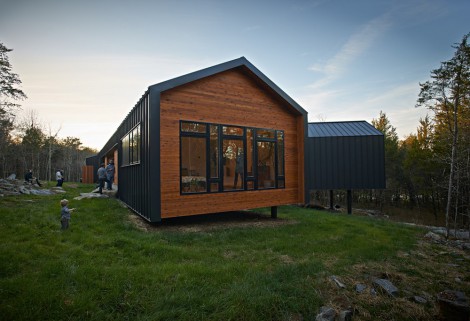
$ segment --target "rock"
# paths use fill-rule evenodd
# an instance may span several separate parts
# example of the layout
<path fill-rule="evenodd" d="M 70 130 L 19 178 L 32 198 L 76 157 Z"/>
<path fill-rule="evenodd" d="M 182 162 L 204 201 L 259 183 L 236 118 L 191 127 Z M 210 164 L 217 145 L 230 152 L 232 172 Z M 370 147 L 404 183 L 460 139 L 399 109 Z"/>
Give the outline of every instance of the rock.
<path fill-rule="evenodd" d="M 109 196 L 104 194 L 94 193 L 80 193 L 80 196 L 74 198 L 74 200 L 78 200 L 94 198 L 109 198 Z"/>
<path fill-rule="evenodd" d="M 343 289 L 347 287 L 337 278 L 337 277 L 333 275 L 332 277 L 331 275 L 331 279 L 335 282 L 338 287 Z"/>
<path fill-rule="evenodd" d="M 341 311 L 339 315 L 339 321 L 352 321 L 353 313 L 352 309 L 348 309 L 348 310 Z"/>
<path fill-rule="evenodd" d="M 372 282 L 377 285 L 389 295 L 393 297 L 394 297 L 398 296 L 399 290 L 398 292 L 398 288 L 394 286 L 391 282 L 385 279 L 376 279 Z"/>
<path fill-rule="evenodd" d="M 467 298 L 463 292 L 450 290 L 446 290 L 439 293 L 437 297 L 439 308 L 439 315 L 441 320 L 464 321 L 468 321 L 470 317 L 470 307 Z"/>
<path fill-rule="evenodd" d="M 315 320 L 318 321 L 334 321 L 336 317 L 336 312 L 333 308 L 324 306 L 322 307 L 321 308 L 320 313 L 317 315 Z"/>
<path fill-rule="evenodd" d="M 356 284 L 355 289 L 357 293 L 362 293 L 367 287 L 366 285 L 362 284 Z"/>
<path fill-rule="evenodd" d="M 51 189 L 52 192 L 56 194 L 63 194 L 67 193 L 65 190 L 61 189 Z"/>
<path fill-rule="evenodd" d="M 427 303 L 427 300 L 424 298 L 420 296 L 414 296 L 413 299 L 416 303 L 425 304 Z"/>
<path fill-rule="evenodd" d="M 6 178 L 9 180 L 15 180 L 16 178 L 16 173 L 15 175 L 14 173 L 10 175 Z"/>
<path fill-rule="evenodd" d="M 430 239 L 434 241 L 438 241 L 442 240 L 442 237 L 439 235 L 431 231 L 429 231 L 424 237 L 428 239 Z"/>
<path fill-rule="evenodd" d="M 373 288 L 371 288 L 370 291 L 370 295 L 375 297 L 377 294 L 376 290 Z"/>
<path fill-rule="evenodd" d="M 19 188 L 18 189 L 21 194 L 27 194 L 27 195 L 31 194 L 29 189 L 28 189 L 24 186 L 19 186 Z"/>
<path fill-rule="evenodd" d="M 31 189 L 30 192 L 30 194 L 35 195 L 51 195 L 55 194 L 50 190 L 42 189 Z"/>

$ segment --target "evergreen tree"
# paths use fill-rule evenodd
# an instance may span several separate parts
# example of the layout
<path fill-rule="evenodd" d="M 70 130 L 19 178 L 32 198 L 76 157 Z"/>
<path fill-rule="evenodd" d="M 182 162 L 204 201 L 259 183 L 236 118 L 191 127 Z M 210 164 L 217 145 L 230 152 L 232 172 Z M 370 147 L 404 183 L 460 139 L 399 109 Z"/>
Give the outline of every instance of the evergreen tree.
<path fill-rule="evenodd" d="M 0 170 L 0 178 L 8 174 L 8 160 L 7 156 L 10 149 L 9 146 L 11 143 L 11 138 L 10 134 L 14 127 L 14 115 L 15 109 L 19 108 L 18 100 L 26 99 L 26 96 L 19 86 L 21 82 L 18 75 L 12 72 L 12 68 L 7 54 L 13 50 L 7 48 L 0 41 L 0 159 L 1 163 Z"/>
<path fill-rule="evenodd" d="M 447 233 L 449 233 L 449 226 L 451 218 L 451 209 L 453 198 L 455 199 L 454 213 L 457 214 L 458 210 L 459 196 L 459 189 L 461 176 L 468 176 L 468 173 L 458 171 L 459 167 L 459 141 L 461 137 L 459 122 L 462 112 L 468 110 L 470 99 L 470 47 L 467 41 L 470 34 L 465 35 L 460 43 L 454 46 L 455 50 L 454 56 L 449 60 L 441 63 L 440 68 L 431 71 L 431 80 L 424 83 L 420 84 L 421 89 L 419 95 L 417 106 L 425 106 L 435 112 L 438 125 L 447 130 L 441 132 L 441 142 L 447 138 L 448 145 L 449 165 L 447 193 L 446 214 L 446 223 Z M 466 144 L 468 147 L 468 140 Z"/>

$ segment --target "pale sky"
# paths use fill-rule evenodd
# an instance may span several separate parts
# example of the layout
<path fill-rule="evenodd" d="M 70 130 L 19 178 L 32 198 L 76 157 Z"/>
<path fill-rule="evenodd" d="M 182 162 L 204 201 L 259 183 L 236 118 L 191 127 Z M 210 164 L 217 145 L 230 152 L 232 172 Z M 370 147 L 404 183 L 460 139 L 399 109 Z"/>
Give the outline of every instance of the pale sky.
<path fill-rule="evenodd" d="M 431 70 L 439 67 L 440 62 L 450 59 L 455 49 L 450 47 L 470 31 L 470 0 L 382 0 L 337 1 L 329 0 L 291 1 L 157 0 L 0 0 L 0 42 L 14 50 L 9 56 L 15 73 L 19 74 L 28 99 L 22 102 L 23 115 L 34 111 L 40 122 L 54 131 L 60 128 L 59 137 L 79 137 L 85 146 L 101 149 L 149 86 L 184 74 L 244 56 L 306 110 L 309 114 L 309 121 L 371 120 L 378 117 L 381 110 L 385 112 L 401 138 L 416 131 L 419 119 L 429 111 L 415 107 L 420 82 L 428 81 Z"/>

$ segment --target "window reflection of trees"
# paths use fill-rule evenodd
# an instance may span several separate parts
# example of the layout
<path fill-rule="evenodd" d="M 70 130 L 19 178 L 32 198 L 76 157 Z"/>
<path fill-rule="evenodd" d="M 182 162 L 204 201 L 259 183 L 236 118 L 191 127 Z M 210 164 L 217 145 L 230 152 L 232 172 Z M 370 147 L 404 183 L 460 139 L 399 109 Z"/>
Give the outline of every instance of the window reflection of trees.
<path fill-rule="evenodd" d="M 275 143 L 273 142 L 257 142 L 258 154 L 258 189 L 275 187 L 274 181 L 275 177 L 275 157 L 274 159 Z"/>
<path fill-rule="evenodd" d="M 243 176 L 244 172 L 243 167 L 244 162 L 243 153 L 243 141 L 240 139 L 224 139 L 223 142 L 223 169 L 224 175 L 223 179 L 224 183 L 223 186 L 223 190 L 243 189 Z M 237 155 L 239 164 L 237 168 Z"/>
<path fill-rule="evenodd" d="M 133 164 L 140 163 L 141 138 L 140 131 L 140 125 L 138 125 L 127 134 L 122 140 L 122 165 L 129 165 Z"/>
<path fill-rule="evenodd" d="M 284 188 L 285 184 L 284 169 L 284 132 L 279 130 L 248 128 L 233 126 L 182 121 L 180 126 L 181 144 L 181 181 L 183 193 L 204 192 L 213 192 L 237 190 L 247 190 L 273 188 Z M 140 149 L 137 145 L 136 150 Z"/>

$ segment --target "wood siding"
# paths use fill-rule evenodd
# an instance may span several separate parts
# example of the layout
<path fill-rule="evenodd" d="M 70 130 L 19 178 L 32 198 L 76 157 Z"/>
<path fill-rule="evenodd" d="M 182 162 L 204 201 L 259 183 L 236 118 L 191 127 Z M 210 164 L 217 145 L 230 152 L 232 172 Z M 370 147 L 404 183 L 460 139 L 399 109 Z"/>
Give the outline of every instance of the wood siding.
<path fill-rule="evenodd" d="M 304 203 L 304 130 L 305 120 L 301 114 L 297 112 L 244 70 L 236 68 L 189 83 L 161 93 L 160 102 L 160 158 L 161 218 L 201 214 L 300 203 Z M 283 130 L 285 134 L 285 189 L 277 189 L 253 191 L 244 191 L 189 195 L 180 195 L 180 139 L 179 120 L 185 120 Z"/>

